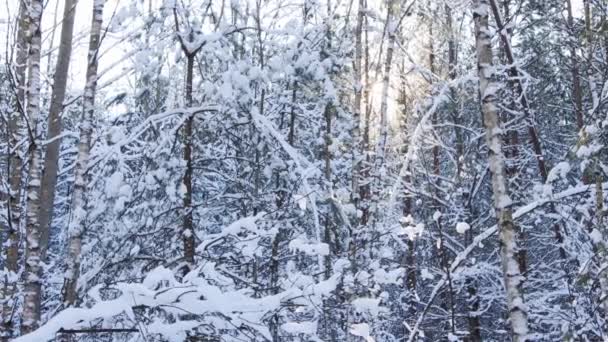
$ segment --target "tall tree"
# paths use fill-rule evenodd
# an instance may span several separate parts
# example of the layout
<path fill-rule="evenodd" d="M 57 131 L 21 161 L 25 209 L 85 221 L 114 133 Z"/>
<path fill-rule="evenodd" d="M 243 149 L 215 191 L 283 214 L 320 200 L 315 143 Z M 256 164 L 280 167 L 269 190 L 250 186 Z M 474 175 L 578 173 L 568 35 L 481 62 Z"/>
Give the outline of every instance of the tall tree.
<path fill-rule="evenodd" d="M 184 271 L 186 273 L 191 270 L 194 264 L 195 250 L 195 235 L 193 223 L 193 209 L 192 205 L 193 195 L 193 141 L 192 143 L 194 120 L 194 113 L 188 112 L 186 117 L 183 128 L 182 138 L 183 142 L 183 159 L 186 164 L 182 180 L 185 190 L 183 197 L 183 207 L 184 213 L 181 234 L 185 264 Z M 181 33 L 177 12 L 177 8 L 173 8 L 173 13 L 176 31 L 181 48 L 186 56 L 185 101 L 186 108 L 191 108 L 193 105 L 193 82 L 194 62 L 196 55 L 204 45 L 200 43 L 197 46 L 194 28 L 186 24 L 187 33 Z"/>
<path fill-rule="evenodd" d="M 80 138 L 78 146 L 78 154 L 76 162 L 74 189 L 72 195 L 70 213 L 71 217 L 68 228 L 68 248 L 67 267 L 64 278 L 63 293 L 63 301 L 65 306 L 73 306 L 77 300 L 78 284 L 81 262 L 82 238 L 85 231 L 87 215 L 87 200 L 86 195 L 87 183 L 87 166 L 89 159 L 93 126 L 93 115 L 95 111 L 95 96 L 97 92 L 99 48 L 101 41 L 101 33 L 105 0 L 93 0 L 93 12 L 87 58 L 87 68 L 80 126 Z"/>
<path fill-rule="evenodd" d="M 493 79 L 493 55 L 488 20 L 491 8 L 487 0 L 475 0 L 474 5 L 475 36 L 477 57 L 481 110 L 486 133 L 486 143 L 488 147 L 489 161 L 489 166 L 492 178 L 492 186 L 495 211 L 498 222 L 501 261 L 509 318 L 513 341 L 522 342 L 526 340 L 528 332 L 528 317 L 521 287 L 524 278 L 520 271 L 517 260 L 517 229 L 513 220 L 512 211 L 512 202 L 509 196 L 509 188 L 505 173 L 505 163 L 502 148 L 502 140 L 496 95 L 497 85 Z"/>
<path fill-rule="evenodd" d="M 28 176 L 26 192 L 27 208 L 26 214 L 25 261 L 24 280 L 25 278 L 22 321 L 22 332 L 27 333 L 37 328 L 40 318 L 41 285 L 40 234 L 40 228 L 38 217 L 40 206 L 40 184 L 42 156 L 40 136 L 40 99 L 41 77 L 40 67 L 41 53 L 41 23 L 43 8 L 42 0 L 31 0 L 27 7 L 28 15 L 28 27 L 27 34 L 29 45 L 27 95 L 27 108 L 29 141 L 28 154 Z"/>
<path fill-rule="evenodd" d="M 362 96 L 364 87 L 362 75 L 363 45 L 362 39 L 363 37 L 363 26 L 366 8 L 365 4 L 365 0 L 359 0 L 358 5 L 356 25 L 354 33 L 355 39 L 354 72 L 353 88 L 354 94 L 352 132 L 351 131 L 352 145 L 352 196 L 357 209 L 359 205 L 361 181 L 360 176 L 361 164 L 361 136 L 360 129 Z"/>
<path fill-rule="evenodd" d="M 53 77 L 51 100 L 48 116 L 46 151 L 44 157 L 44 164 L 41 183 L 41 205 L 39 218 L 41 233 L 41 255 L 43 259 L 45 258 L 49 237 L 53 212 L 53 206 L 55 198 L 58 170 L 59 151 L 61 144 L 62 121 L 61 117 L 64 107 L 64 102 L 68 79 L 68 72 L 71 59 L 72 44 L 74 24 L 77 0 L 65 0 L 60 40 L 57 59 Z"/>
<path fill-rule="evenodd" d="M 22 211 L 21 204 L 21 190 L 23 162 L 19 146 L 22 138 L 22 117 L 25 113 L 25 103 L 26 77 L 29 41 L 27 35 L 29 18 L 26 3 L 22 1 L 19 5 L 18 26 L 15 45 L 16 49 L 14 85 L 15 89 L 16 109 L 10 114 L 8 126 L 8 141 L 9 151 L 8 172 L 10 191 L 8 198 L 7 213 L 8 229 L 4 238 L 6 243 L 2 251 L 5 258 L 5 275 L 3 280 L 2 295 L 3 302 L 2 313 L 2 336 L 4 340 L 11 337 L 14 328 L 13 323 L 17 301 L 15 295 L 18 270 L 18 263 L 21 216 Z"/>

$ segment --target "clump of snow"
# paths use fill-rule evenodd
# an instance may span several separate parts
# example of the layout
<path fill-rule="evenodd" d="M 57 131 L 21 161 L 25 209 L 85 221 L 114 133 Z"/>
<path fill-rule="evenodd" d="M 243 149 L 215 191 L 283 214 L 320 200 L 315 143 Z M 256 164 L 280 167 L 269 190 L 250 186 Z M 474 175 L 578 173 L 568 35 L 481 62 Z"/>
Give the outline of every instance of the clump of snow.
<path fill-rule="evenodd" d="M 593 229 L 589 235 L 593 242 L 593 243 L 598 244 L 602 242 L 602 233 L 597 229 Z"/>
<path fill-rule="evenodd" d="M 133 247 L 130 252 L 129 251 L 130 256 L 134 256 L 138 254 L 140 251 L 140 246 L 138 245 L 137 245 L 133 246 Z"/>
<path fill-rule="evenodd" d="M 376 317 L 380 313 L 381 309 L 380 308 L 380 298 L 375 298 L 361 297 L 353 300 L 351 303 L 356 310 L 360 312 L 368 312 Z"/>
<path fill-rule="evenodd" d="M 571 169 L 571 167 L 569 163 L 565 161 L 563 161 L 554 166 L 550 171 L 547 177 L 547 182 L 550 183 L 560 178 L 565 180 L 568 173 Z"/>
<path fill-rule="evenodd" d="M 405 270 L 403 268 L 399 268 L 392 270 L 388 271 L 388 272 L 381 268 L 374 271 L 374 280 L 379 284 L 399 284 L 399 278 L 403 276 Z"/>
<path fill-rule="evenodd" d="M 366 342 L 375 342 L 374 338 L 370 336 L 370 328 L 368 324 L 366 323 L 358 323 L 360 324 L 355 324 L 351 325 L 350 330 L 349 329 L 350 334 L 364 338 Z"/>
<path fill-rule="evenodd" d="M 434 221 L 438 221 L 441 217 L 442 215 L 440 211 L 435 211 L 432 218 L 433 218 Z"/>
<path fill-rule="evenodd" d="M 302 211 L 306 211 L 307 203 L 307 199 L 306 195 L 301 195 L 303 196 L 299 196 L 298 200 L 297 198 L 297 203 L 300 210 Z"/>
<path fill-rule="evenodd" d="M 582 145 L 577 149 L 576 154 L 578 158 L 588 158 L 594 154 L 600 151 L 602 147 L 602 145 L 598 144 L 591 144 L 589 145 Z"/>
<path fill-rule="evenodd" d="M 327 280 L 322 281 L 317 284 L 315 284 L 312 288 L 308 288 L 305 292 L 307 294 L 313 294 L 317 296 L 322 296 L 327 297 L 336 289 L 340 276 L 339 274 L 335 274 Z"/>
<path fill-rule="evenodd" d="M 456 231 L 460 234 L 465 234 L 470 228 L 469 224 L 465 222 L 458 222 L 456 225 Z"/>
<path fill-rule="evenodd" d="M 430 280 L 434 279 L 434 277 L 429 271 L 427 268 L 422 268 L 421 271 L 421 277 L 426 280 Z"/>
<path fill-rule="evenodd" d="M 257 231 L 257 221 L 260 217 L 260 213 L 259 215 L 246 217 L 238 220 L 234 222 L 228 226 L 223 230 L 223 234 L 235 234 L 239 233 L 242 229 L 252 231 Z"/>
<path fill-rule="evenodd" d="M 143 281 L 142 285 L 149 289 L 154 290 L 158 288 L 162 283 L 167 283 L 172 286 L 176 282 L 172 271 L 162 266 L 159 266 L 147 274 Z"/>
<path fill-rule="evenodd" d="M 414 226 L 413 221 L 414 220 L 410 221 L 403 220 L 402 223 L 406 223 L 405 224 L 400 230 L 398 234 L 403 236 L 403 234 L 407 235 L 410 240 L 414 240 L 416 237 L 421 235 L 424 230 L 424 224 L 420 223 L 415 225 Z"/>
<path fill-rule="evenodd" d="M 305 334 L 312 335 L 316 333 L 317 329 L 317 321 L 311 322 L 291 322 L 285 323 L 281 325 L 281 329 L 287 333 L 292 334 Z"/>
<path fill-rule="evenodd" d="M 110 198 L 118 196 L 120 194 L 120 190 L 123 185 L 124 179 L 123 174 L 119 171 L 117 171 L 111 175 L 106 182 L 105 187 L 106 196 Z"/>

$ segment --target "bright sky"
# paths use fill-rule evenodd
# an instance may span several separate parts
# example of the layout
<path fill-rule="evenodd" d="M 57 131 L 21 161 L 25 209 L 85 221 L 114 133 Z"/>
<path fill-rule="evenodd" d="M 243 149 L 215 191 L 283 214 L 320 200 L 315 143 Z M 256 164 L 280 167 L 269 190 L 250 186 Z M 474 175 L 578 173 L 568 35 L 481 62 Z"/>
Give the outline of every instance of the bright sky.
<path fill-rule="evenodd" d="M 72 54 L 72 62 L 70 66 L 70 73 L 71 81 L 69 85 L 78 89 L 83 88 L 84 84 L 84 73 L 86 69 L 86 52 L 88 44 L 88 35 L 90 28 L 92 13 L 92 6 L 93 0 L 78 0 L 75 23 L 74 34 L 74 40 Z M 59 43 L 63 10 L 64 0 L 46 0 L 42 21 L 43 31 L 43 53 L 48 52 L 50 48 L 56 49 Z M 2 52 L 0 59 L 4 59 L 5 55 L 4 51 L 6 47 L 7 32 L 9 29 L 7 25 L 7 19 L 14 20 L 18 10 L 18 0 L 0 0 L 4 2 L 0 11 L 0 40 L 1 44 L 0 49 Z M 107 0 L 104 12 L 104 22 L 106 24 L 117 6 L 123 6 L 129 3 L 129 0 Z M 104 55 L 100 63 L 100 71 L 104 69 L 104 65 L 109 65 L 120 57 L 122 53 L 119 48 L 119 51 L 113 51 Z M 42 70 L 46 70 L 48 59 L 48 54 L 42 58 Z M 102 45 L 102 52 L 105 46 L 112 44 L 112 38 L 107 38 Z M 114 77 L 109 74 L 104 77 Z M 53 27 L 55 27 L 54 37 L 53 36 Z M 53 41 L 51 45 L 51 37 L 53 37 Z M 54 52 L 56 57 L 56 50 Z"/>
<path fill-rule="evenodd" d="M 93 0 L 79 0 L 77 4 L 73 50 L 73 61 L 70 67 L 71 82 L 69 82 L 73 92 L 83 88 L 84 82 L 83 74 L 86 68 L 86 49 L 88 42 L 88 31 L 90 27 Z M 51 46 L 56 48 L 60 34 L 60 23 L 62 18 L 64 0 L 45 0 L 46 5 L 43 16 L 43 36 L 44 46 L 43 51 L 48 51 Z M 13 20 L 17 13 L 19 0 L 0 0 L 0 61 L 5 58 L 6 41 L 9 28 L 8 24 L 9 20 Z M 123 47 L 112 49 L 104 55 L 100 63 L 100 71 L 118 60 L 124 54 Z M 104 12 L 104 23 L 108 21 L 115 9 L 131 4 L 134 0 L 107 0 Z M 100 83 L 120 75 L 121 69 L 117 69 L 103 76 Z M 581 15 L 583 0 L 572 0 L 576 15 Z M 113 43 L 113 38 L 109 37 L 103 42 L 102 51 Z M 53 45 L 50 41 L 55 21 L 56 19 L 58 24 L 55 31 Z M 47 57 L 42 60 L 42 68 L 46 71 Z"/>

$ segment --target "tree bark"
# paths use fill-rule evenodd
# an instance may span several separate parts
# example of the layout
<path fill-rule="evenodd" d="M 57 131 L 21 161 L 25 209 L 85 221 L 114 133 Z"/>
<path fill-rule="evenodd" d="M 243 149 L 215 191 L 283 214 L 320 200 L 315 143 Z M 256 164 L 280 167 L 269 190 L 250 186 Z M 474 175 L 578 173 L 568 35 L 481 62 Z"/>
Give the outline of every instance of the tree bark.
<path fill-rule="evenodd" d="M 21 190 L 21 175 L 23 168 L 23 162 L 18 145 L 22 137 L 22 125 L 20 112 L 25 106 L 26 75 L 28 52 L 28 40 L 27 33 L 29 20 L 26 7 L 22 1 L 19 7 L 18 27 L 16 41 L 15 75 L 16 97 L 18 109 L 10 114 L 8 126 L 8 143 L 9 147 L 8 172 L 10 191 L 8 195 L 7 215 L 8 225 L 5 238 L 6 243 L 5 262 L 5 274 L 1 297 L 3 301 L 1 333 L 2 340 L 8 340 L 13 335 L 13 324 L 12 320 L 14 315 L 16 283 L 17 284 L 19 235 L 21 220 L 20 194 Z"/>
<path fill-rule="evenodd" d="M 361 165 L 358 171 L 360 179 L 364 180 L 359 185 L 359 209 L 361 212 L 360 225 L 366 225 L 369 220 L 370 215 L 369 200 L 371 196 L 371 185 L 368 180 L 370 175 L 371 162 L 370 140 L 371 120 L 372 104 L 370 98 L 370 87 L 365 86 L 362 90 L 362 105 L 364 109 L 362 121 L 363 126 L 363 130 L 361 138 Z M 367 85 L 371 84 L 370 77 L 370 62 L 369 39 L 369 18 L 366 14 L 362 26 L 363 43 L 362 50 L 362 66 L 361 75 L 363 84 Z M 367 9 L 367 0 L 364 0 L 364 5 Z"/>
<path fill-rule="evenodd" d="M 382 88 L 380 112 L 380 138 L 377 155 L 379 158 L 379 163 L 377 163 L 376 167 L 381 168 L 384 162 L 386 145 L 388 138 L 388 95 L 390 84 L 390 76 L 394 49 L 396 38 L 397 22 L 394 13 L 396 4 L 394 0 L 390 0 L 388 4 L 387 13 L 386 29 L 388 36 L 386 59 L 384 65 L 384 72 L 382 84 Z"/>
<path fill-rule="evenodd" d="M 27 112 L 29 123 L 29 130 L 30 144 L 28 150 L 28 162 L 29 166 L 28 177 L 28 182 L 26 190 L 27 201 L 26 222 L 25 265 L 24 275 L 25 283 L 21 333 L 27 334 L 37 328 L 40 317 L 41 274 L 40 255 L 40 228 L 38 218 L 40 203 L 41 154 L 41 149 L 39 145 L 38 123 L 40 119 L 40 90 L 41 28 L 41 20 L 43 8 L 42 0 L 32 0 L 28 7 L 28 41 L 30 46 L 28 59 L 29 71 L 29 78 L 27 84 Z"/>
<path fill-rule="evenodd" d="M 491 39 L 488 22 L 490 7 L 487 0 L 475 0 L 474 5 L 475 35 L 480 89 L 481 108 L 486 134 L 486 141 L 489 151 L 489 160 L 495 211 L 498 220 L 501 262 L 506 293 L 509 321 L 513 342 L 519 342 L 526 341 L 528 330 L 527 310 L 525 304 L 521 287 L 524 278 L 520 271 L 516 256 L 518 249 L 516 238 L 516 227 L 512 217 L 512 204 L 509 194 L 508 184 L 505 174 L 505 166 L 496 95 L 497 87 L 492 78 L 493 71 Z"/>
<path fill-rule="evenodd" d="M 504 48 L 505 56 L 510 66 L 508 70 L 509 76 L 514 80 L 515 86 L 515 95 L 518 99 L 522 108 L 531 144 L 536 158 L 539 170 L 543 182 L 547 179 L 548 171 L 546 165 L 540 140 L 534 124 L 530 107 L 521 79 L 523 76 L 518 69 L 515 63 L 515 58 L 511 47 L 509 34 L 504 25 L 496 0 L 488 0 L 498 28 L 499 35 Z"/>
<path fill-rule="evenodd" d="M 80 272 L 80 265 L 82 242 L 82 237 L 85 230 L 86 216 L 86 208 L 87 166 L 91 145 L 92 123 L 97 85 L 98 55 L 101 38 L 101 33 L 105 0 L 94 0 L 93 7 L 93 14 L 88 51 L 86 78 L 86 82 L 84 91 L 83 106 L 81 117 L 80 136 L 76 166 L 76 173 L 70 211 L 70 224 L 68 228 L 68 254 L 67 267 L 64 279 L 64 285 L 62 293 L 64 305 L 69 306 L 75 305 L 77 298 L 77 285 Z"/>
<path fill-rule="evenodd" d="M 186 163 L 186 169 L 183 178 L 183 183 L 186 189 L 183 200 L 183 204 L 185 212 L 183 224 L 183 229 L 182 234 L 185 262 L 189 264 L 189 270 L 194 263 L 195 247 L 193 224 L 192 199 L 192 177 L 193 173 L 192 154 L 193 114 L 189 114 L 184 126 L 184 140 L 183 157 Z M 186 83 L 185 87 L 186 91 L 186 105 L 189 109 L 193 104 L 192 94 L 193 70 L 194 55 L 192 54 L 187 56 L 187 66 Z"/>
<path fill-rule="evenodd" d="M 50 141 L 46 146 L 46 150 L 41 185 L 41 201 L 42 205 L 39 218 L 41 233 L 41 256 L 44 260 L 48 246 L 53 211 L 53 207 L 55 196 L 55 190 L 57 182 L 59 151 L 61 143 L 60 134 L 61 136 L 62 126 L 61 115 L 63 111 L 63 104 L 65 97 L 68 73 L 71 56 L 74 21 L 77 0 L 65 0 L 60 42 L 58 55 L 53 79 L 53 83 L 48 121 L 47 140 Z"/>
<path fill-rule="evenodd" d="M 357 22 L 355 32 L 355 49 L 354 72 L 354 94 L 352 132 L 351 131 L 352 143 L 352 195 L 353 201 L 358 209 L 358 204 L 360 197 L 359 191 L 360 183 L 361 141 L 360 126 L 361 114 L 362 92 L 363 88 L 362 79 L 362 60 L 363 56 L 362 37 L 363 22 L 365 14 L 365 0 L 359 0 L 357 18 Z"/>
<path fill-rule="evenodd" d="M 184 260 L 186 264 L 182 271 L 184 275 L 192 269 L 194 263 L 195 249 L 195 240 L 193 222 L 192 199 L 192 178 L 193 174 L 192 153 L 192 139 L 194 120 L 193 114 L 189 113 L 184 124 L 184 130 L 182 138 L 183 142 L 183 158 L 186 163 L 186 169 L 183 176 L 182 181 L 185 188 L 185 193 L 183 199 L 184 213 L 182 229 L 181 233 L 184 252 Z M 203 45 L 198 46 L 194 50 L 190 50 L 184 40 L 180 32 L 179 22 L 176 7 L 173 11 L 176 30 L 181 48 L 187 58 L 185 88 L 185 99 L 187 108 L 192 107 L 193 103 L 192 91 L 193 89 L 193 76 L 194 58 Z M 190 29 L 188 38 L 192 43 L 194 39 L 192 29 Z"/>

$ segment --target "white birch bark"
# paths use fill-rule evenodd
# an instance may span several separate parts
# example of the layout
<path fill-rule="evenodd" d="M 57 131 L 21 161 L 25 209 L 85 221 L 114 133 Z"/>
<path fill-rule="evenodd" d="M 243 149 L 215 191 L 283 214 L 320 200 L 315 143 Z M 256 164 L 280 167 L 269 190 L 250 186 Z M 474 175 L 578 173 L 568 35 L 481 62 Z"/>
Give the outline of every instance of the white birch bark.
<path fill-rule="evenodd" d="M 26 190 L 27 203 L 26 218 L 26 233 L 25 252 L 24 297 L 22 319 L 22 333 L 28 333 L 34 330 L 38 325 L 40 317 L 40 297 L 41 289 L 40 274 L 41 270 L 40 263 L 40 230 L 38 216 L 40 205 L 39 193 L 40 189 L 41 165 L 41 150 L 39 144 L 38 124 L 40 113 L 40 70 L 41 48 L 41 20 L 43 8 L 42 0 L 31 0 L 28 5 L 28 31 L 29 53 L 28 57 L 29 77 L 27 84 L 27 110 L 30 145 L 28 151 L 28 162 L 29 166 L 28 177 L 28 182 Z"/>
<path fill-rule="evenodd" d="M 13 323 L 15 305 L 16 277 L 17 278 L 19 237 L 21 218 L 20 194 L 21 190 L 21 175 L 23 162 L 18 144 L 22 137 L 21 128 L 22 124 L 20 111 L 25 104 L 26 74 L 28 54 L 28 39 L 27 35 L 28 25 L 28 14 L 24 1 L 19 8 L 18 27 L 16 41 L 15 73 L 17 106 L 20 107 L 10 115 L 8 126 L 10 156 L 9 154 L 8 170 L 10 189 L 8 196 L 7 214 L 8 226 L 5 238 L 7 248 L 3 251 L 5 259 L 5 268 L 1 297 L 3 305 L 2 310 L 1 339 L 6 340 L 10 339 L 14 328 Z"/>
<path fill-rule="evenodd" d="M 92 118 L 94 113 L 95 97 L 98 77 L 97 73 L 98 65 L 98 52 L 101 36 L 102 23 L 105 0 L 94 0 L 93 7 L 93 14 L 88 52 L 86 79 L 84 94 L 82 116 L 80 128 L 80 139 L 78 147 L 78 155 L 76 165 L 76 174 L 70 209 L 70 224 L 68 228 L 68 254 L 67 267 L 64 280 L 63 301 L 65 306 L 71 306 L 75 304 L 77 297 L 77 285 L 79 276 L 82 242 L 82 236 L 85 230 L 86 208 L 86 189 L 87 185 L 86 170 L 90 152 L 92 128 Z"/>
<path fill-rule="evenodd" d="M 513 342 L 527 341 L 528 327 L 527 309 L 524 300 L 521 287 L 523 279 L 517 260 L 517 253 L 516 228 L 513 220 L 507 180 L 505 176 L 505 163 L 502 148 L 502 139 L 498 114 L 497 100 L 495 94 L 497 90 L 497 85 L 492 79 L 493 73 L 491 39 L 489 32 L 488 20 L 490 8 L 487 0 L 475 0 L 474 5 L 475 34 L 480 90 L 481 108 L 486 134 L 486 142 L 489 149 L 489 164 L 491 175 L 495 210 L 498 221 L 501 263 L 505 287 L 509 321 Z"/>

